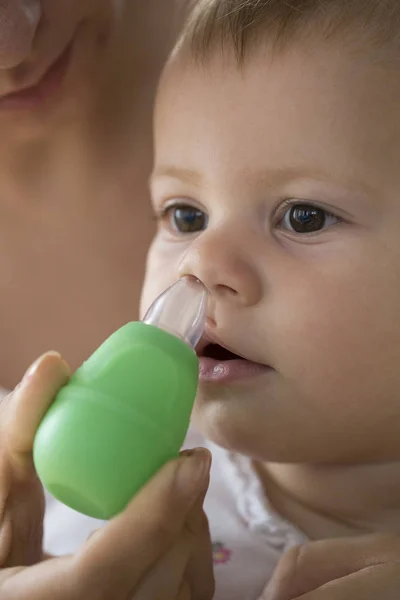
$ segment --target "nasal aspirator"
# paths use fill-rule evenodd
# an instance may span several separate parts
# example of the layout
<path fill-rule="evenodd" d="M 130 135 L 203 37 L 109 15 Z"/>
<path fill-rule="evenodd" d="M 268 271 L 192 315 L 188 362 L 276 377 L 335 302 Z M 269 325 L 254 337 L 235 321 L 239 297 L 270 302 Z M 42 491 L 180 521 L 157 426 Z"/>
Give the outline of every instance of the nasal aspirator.
<path fill-rule="evenodd" d="M 123 510 L 134 495 L 166 462 L 178 455 L 186 435 L 197 389 L 199 367 L 198 358 L 194 350 L 203 332 L 206 318 L 207 292 L 202 283 L 192 277 L 184 277 L 164 292 L 153 304 L 142 321 L 128 323 L 110 336 L 73 375 L 66 386 L 62 388 L 40 424 L 34 442 L 34 462 L 37 473 L 43 484 L 54 497 L 75 510 L 98 519 L 109 519 Z"/>

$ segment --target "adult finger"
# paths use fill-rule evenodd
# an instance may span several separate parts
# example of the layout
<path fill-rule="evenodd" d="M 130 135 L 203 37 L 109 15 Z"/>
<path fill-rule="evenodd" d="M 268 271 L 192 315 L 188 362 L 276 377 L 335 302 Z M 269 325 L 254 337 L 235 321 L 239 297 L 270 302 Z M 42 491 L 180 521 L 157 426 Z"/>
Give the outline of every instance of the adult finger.
<path fill-rule="evenodd" d="M 295 547 L 283 556 L 275 571 L 272 579 L 264 592 L 263 599 L 268 600 L 291 600 L 319 588 L 328 583 L 365 569 L 392 562 L 400 559 L 400 536 L 375 534 L 349 538 L 316 541 Z"/>
<path fill-rule="evenodd" d="M 69 374 L 68 367 L 58 354 L 53 352 L 43 356 L 30 368 L 19 386 L 0 403 L 0 566 L 5 567 L 33 564 L 42 559 L 42 549 L 44 502 L 43 488 L 35 473 L 32 457 L 32 449 L 35 432 L 40 421 L 59 388 L 67 381 Z"/>
<path fill-rule="evenodd" d="M 193 545 L 193 540 L 191 535 L 185 530 L 177 539 L 164 556 L 158 561 L 132 593 L 131 600 L 176 600 L 181 590 L 185 571 Z"/>
<path fill-rule="evenodd" d="M 183 581 L 179 590 L 178 595 L 175 600 L 193 600 L 192 598 L 190 586 L 188 585 L 186 581 Z"/>
<path fill-rule="evenodd" d="M 340 579 L 337 579 L 309 593 L 304 594 L 292 600 L 392 600 L 398 600 L 399 596 L 400 582 L 400 567 L 399 563 L 387 563 L 369 567 Z"/>
<path fill-rule="evenodd" d="M 208 483 L 210 457 L 208 452 L 200 450 L 187 457 L 168 463 L 134 499 L 123 513 L 94 535 L 76 555 L 47 560 L 32 567 L 0 570 L 0 600 L 91 600 L 124 600 L 133 596 L 142 582 L 156 564 L 167 556 L 165 566 L 170 566 L 178 553 L 183 555 L 181 574 L 187 561 L 188 544 L 190 537 L 184 527 L 185 521 L 200 494 L 204 494 L 204 488 Z"/>
<path fill-rule="evenodd" d="M 76 591 L 71 573 L 71 561 L 69 557 L 63 557 L 49 560 L 39 563 L 35 566 L 0 569 L 0 600 L 91 600 L 92 596 L 80 596 Z"/>
<path fill-rule="evenodd" d="M 75 575 L 79 576 L 81 588 L 91 590 L 96 586 L 103 591 L 104 597 L 125 598 L 132 594 L 148 573 L 176 542 L 184 530 L 186 520 L 197 499 L 203 494 L 208 484 L 211 457 L 207 450 L 200 449 L 189 456 L 185 456 L 168 463 L 131 502 L 125 511 L 114 519 L 85 545 L 75 557 Z"/>
<path fill-rule="evenodd" d="M 212 545 L 209 528 L 208 520 L 203 510 L 203 504 L 204 498 L 200 498 L 197 504 L 197 512 L 194 514 L 194 518 L 188 524 L 189 529 L 195 534 L 195 543 L 189 559 L 185 574 L 185 580 L 191 592 L 191 596 L 192 600 L 210 600 L 214 597 L 215 589 L 215 585 L 213 565 Z"/>
<path fill-rule="evenodd" d="M 214 593 L 214 583 L 211 544 L 207 519 L 204 513 L 203 508 L 205 493 L 203 493 L 194 504 L 186 519 L 183 530 L 177 541 L 164 556 L 147 575 L 145 579 L 133 596 L 131 600 L 153 600 L 159 598 L 163 600 L 177 600 L 177 598 L 188 597 L 192 600 L 212 600 Z"/>
<path fill-rule="evenodd" d="M 29 368 L 21 382 L 12 393 L 7 396 L 0 404 L 0 442 L 1 454 L 11 465 L 13 478 L 24 478 L 32 472 L 32 451 L 34 439 L 37 429 L 44 415 L 60 388 L 67 383 L 70 374 L 69 367 L 57 352 L 52 351 L 43 355 Z"/>

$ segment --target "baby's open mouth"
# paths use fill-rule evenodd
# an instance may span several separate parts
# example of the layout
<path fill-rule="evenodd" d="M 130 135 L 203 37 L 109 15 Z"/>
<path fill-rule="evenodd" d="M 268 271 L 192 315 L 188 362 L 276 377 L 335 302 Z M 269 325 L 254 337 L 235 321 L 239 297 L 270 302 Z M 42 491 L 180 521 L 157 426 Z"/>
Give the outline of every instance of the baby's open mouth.
<path fill-rule="evenodd" d="M 214 383 L 227 383 L 245 379 L 271 371 L 270 367 L 249 360 L 237 354 L 217 343 L 210 342 L 203 340 L 199 345 L 196 351 L 200 362 L 200 381 Z"/>
<path fill-rule="evenodd" d="M 220 345 L 215 343 L 208 343 L 205 347 L 198 355 L 202 357 L 214 359 L 221 362 L 235 360 L 247 360 L 242 357 L 234 353 Z"/>

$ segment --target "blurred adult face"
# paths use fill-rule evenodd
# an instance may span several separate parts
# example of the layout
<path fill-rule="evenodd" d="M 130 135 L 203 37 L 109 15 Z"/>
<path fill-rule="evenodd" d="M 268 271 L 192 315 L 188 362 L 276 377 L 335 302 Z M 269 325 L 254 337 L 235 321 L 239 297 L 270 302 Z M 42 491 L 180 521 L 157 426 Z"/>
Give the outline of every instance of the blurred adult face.
<path fill-rule="evenodd" d="M 120 0 L 0 0 L 0 125 L 4 141 L 31 123 L 42 121 L 57 112 L 71 98 L 82 103 L 82 94 L 87 94 L 99 72 L 105 59 L 104 52 L 125 2 Z"/>

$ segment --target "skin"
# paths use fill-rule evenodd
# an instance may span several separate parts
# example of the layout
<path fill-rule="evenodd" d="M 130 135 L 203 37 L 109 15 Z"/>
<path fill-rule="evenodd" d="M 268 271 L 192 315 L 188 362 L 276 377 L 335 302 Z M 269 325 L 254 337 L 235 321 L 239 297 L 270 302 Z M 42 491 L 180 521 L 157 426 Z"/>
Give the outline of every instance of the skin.
<path fill-rule="evenodd" d="M 60 90 L 41 104 L 27 109 L 5 109 L 0 102 L 0 203 L 2 214 L 0 221 L 0 312 L 5 316 L 0 325 L 0 382 L 10 390 L 19 380 L 26 366 L 38 355 L 50 348 L 57 348 L 75 369 L 111 332 L 124 323 L 137 317 L 145 254 L 154 229 L 149 207 L 147 179 L 152 166 L 151 115 L 156 82 L 184 15 L 176 0 L 150 0 L 144 3 L 119 0 L 29 0 L 16 2 L 2 1 L 0 8 L 0 97 L 24 85 L 35 83 L 76 35 L 69 68 Z"/>
<path fill-rule="evenodd" d="M 274 507 L 314 539 L 383 531 L 400 532 L 400 499 L 399 386 L 400 331 L 399 320 L 400 220 L 398 154 L 400 150 L 399 84 L 389 63 L 377 65 L 367 53 L 345 44 L 301 43 L 272 58 L 267 48 L 258 49 L 239 70 L 232 55 L 215 56 L 204 66 L 195 65 L 189 56 L 179 51 L 166 69 L 159 93 L 155 123 L 155 164 L 152 182 L 153 209 L 159 216 L 158 231 L 149 254 L 143 307 L 179 276 L 191 274 L 202 280 L 210 290 L 208 332 L 241 356 L 271 366 L 271 371 L 256 378 L 225 385 L 200 383 L 194 416 L 195 423 L 205 436 L 227 448 L 253 457 Z M 324 228 L 308 236 L 292 231 L 283 202 L 291 199 L 314 203 L 328 212 Z M 209 218 L 189 235 L 176 230 L 176 204 L 196 208 Z"/>
<path fill-rule="evenodd" d="M 246 112 L 246 126 L 256 115 L 269 115 L 268 132 L 261 128 L 261 121 L 252 130 L 253 139 L 242 130 L 232 146 L 230 136 L 240 121 L 229 121 L 228 114 L 232 111 L 231 97 L 235 97 L 236 109 L 247 107 L 243 95 L 225 97 L 222 93 L 214 108 L 219 108 L 215 116 L 209 95 L 211 90 L 215 92 L 224 81 L 224 84 L 232 83 L 232 76 L 228 79 L 225 64 L 223 78 L 217 68 L 213 74 L 217 81 L 210 81 L 210 74 L 207 75 L 208 97 L 203 88 L 195 88 L 196 94 L 189 99 L 192 104 L 190 111 L 193 111 L 190 122 L 188 105 L 179 117 L 185 116 L 190 125 L 190 142 L 197 142 L 197 151 L 203 148 L 198 159 L 209 160 L 212 157 L 222 174 L 222 180 L 213 175 L 212 164 L 207 167 L 212 176 L 207 179 L 208 185 L 202 188 L 202 203 L 212 194 L 220 227 L 218 236 L 215 235 L 215 222 L 206 234 L 194 236 L 198 240 L 197 246 L 194 239 L 189 243 L 175 244 L 167 256 L 163 267 L 166 275 L 173 281 L 180 274 L 201 269 L 201 273 L 208 278 L 208 285 L 212 290 L 209 328 L 221 328 L 224 325 L 238 344 L 246 344 L 248 352 L 258 354 L 250 357 L 261 360 L 265 350 L 264 327 L 273 327 L 270 318 L 279 316 L 279 310 L 271 310 L 271 317 L 268 317 L 268 310 L 257 311 L 261 316 L 255 322 L 255 308 L 262 298 L 265 302 L 265 286 L 260 285 L 260 276 L 254 277 L 254 273 L 267 273 L 265 263 L 268 264 L 268 284 L 272 287 L 267 290 L 298 294 L 297 301 L 305 303 L 304 290 L 296 279 L 295 263 L 300 257 L 292 247 L 293 240 L 279 237 L 279 250 L 290 254 L 291 262 L 287 256 L 278 254 L 278 249 L 272 244 L 272 236 L 268 236 L 268 251 L 275 251 L 265 257 L 265 254 L 253 254 L 254 245 L 259 253 L 266 245 L 260 237 L 259 220 L 253 220 L 252 236 L 240 237 L 248 232 L 248 221 L 254 216 L 253 202 L 248 202 L 248 182 L 244 185 L 243 177 L 232 178 L 235 183 L 243 183 L 237 187 L 228 184 L 234 173 L 230 167 L 225 173 L 222 167 L 236 163 L 232 158 L 241 149 L 255 160 L 253 167 L 261 157 L 273 166 L 273 159 L 282 162 L 286 151 L 293 145 L 292 153 L 298 161 L 300 156 L 311 162 L 309 133 L 320 152 L 315 151 L 315 162 L 324 159 L 330 169 L 334 165 L 339 166 L 331 154 L 332 148 L 341 147 L 335 151 L 345 164 L 344 156 L 348 159 L 346 167 L 353 175 L 363 162 L 375 166 L 375 160 L 380 168 L 368 170 L 368 176 L 382 176 L 384 194 L 379 195 L 379 211 L 376 211 L 375 219 L 365 221 L 359 215 L 360 223 L 352 229 L 360 230 L 359 235 L 365 243 L 375 244 L 375 250 L 381 249 L 381 253 L 373 256 L 378 260 L 377 268 L 369 270 L 368 291 L 372 290 L 372 307 L 376 308 L 376 270 L 382 275 L 380 284 L 386 283 L 379 300 L 385 299 L 385 310 L 395 302 L 395 283 L 391 286 L 383 250 L 386 250 L 386 260 L 396 266 L 395 230 L 397 221 L 393 210 L 394 203 L 383 204 L 382 196 L 388 199 L 393 196 L 390 190 L 393 185 L 389 147 L 396 142 L 396 122 L 393 118 L 390 129 L 381 127 L 380 151 L 387 150 L 384 166 L 382 155 L 375 151 L 369 162 L 367 160 L 368 151 L 376 147 L 362 148 L 367 151 L 363 155 L 350 134 L 357 121 L 361 132 L 370 143 L 379 141 L 373 139 L 370 127 L 374 121 L 364 122 L 360 108 L 366 109 L 365 98 L 368 97 L 368 107 L 383 121 L 390 120 L 388 97 L 384 109 L 381 102 L 374 104 L 377 91 L 385 90 L 389 93 L 389 78 L 384 78 L 385 85 L 381 87 L 379 78 L 373 87 L 372 74 L 369 73 L 368 95 L 363 96 L 356 113 L 357 118 L 346 121 L 346 128 L 342 120 L 344 115 L 335 113 L 335 129 L 326 129 L 326 118 L 307 130 L 301 142 L 293 134 L 302 125 L 304 129 L 314 121 L 310 118 L 302 123 L 313 107 L 313 118 L 319 113 L 315 109 L 321 99 L 317 92 L 325 79 L 321 76 L 326 69 L 320 68 L 318 84 L 308 87 L 312 80 L 303 71 L 299 82 L 294 75 L 302 71 L 294 63 L 291 68 L 287 64 L 294 88 L 290 91 L 298 101 L 292 103 L 292 111 L 298 112 L 300 118 L 292 123 L 292 131 L 279 140 L 278 134 L 284 134 L 284 120 L 274 121 L 265 109 L 271 101 L 277 115 L 282 108 L 283 116 L 290 117 L 288 102 L 282 103 L 283 93 L 278 102 L 271 93 L 274 84 L 279 83 L 277 70 L 268 72 L 268 78 L 259 80 L 265 87 L 268 80 L 268 96 L 263 98 L 262 110 L 254 111 L 254 97 Z M 43 492 L 32 469 L 32 443 L 37 424 L 60 385 L 64 385 L 70 370 L 58 355 L 50 355 L 41 360 L 34 373 L 27 376 L 17 390 L 0 405 L 1 419 L 1 480 L 5 484 L 1 490 L 0 557 L 2 568 L 0 580 L 1 598 L 51 598 L 51 599 L 73 597 L 87 600 L 101 597 L 127 598 L 127 590 L 135 597 L 154 599 L 159 596 L 182 600 L 185 598 L 211 598 L 213 596 L 209 533 L 201 509 L 206 482 L 201 482 L 201 497 L 185 495 L 185 499 L 179 495 L 177 487 L 174 494 L 168 492 L 178 464 L 168 466 L 123 515 L 105 529 L 103 534 L 95 535 L 74 557 L 51 559 L 32 567 L 21 568 L 21 566 L 39 562 L 41 558 L 42 517 L 43 518 Z M 268 394 L 261 394 L 258 381 L 253 390 L 245 384 L 248 416 L 240 404 L 240 395 L 244 395 L 244 390 L 228 389 L 223 391 L 202 388 L 197 409 L 197 423 L 212 436 L 233 449 L 243 448 L 257 456 L 259 468 L 270 485 L 274 479 L 282 491 L 281 498 L 287 499 L 292 491 L 289 486 L 286 489 L 278 475 L 286 475 L 290 484 L 301 482 L 307 468 L 309 491 L 315 505 L 309 510 L 311 517 L 302 529 L 311 531 L 311 525 L 315 526 L 317 513 L 315 503 L 326 508 L 326 498 L 338 499 L 334 491 L 340 485 L 342 504 L 355 515 L 354 507 L 360 507 L 360 489 L 367 510 L 373 505 L 374 529 L 380 529 L 382 522 L 379 518 L 386 510 L 382 498 L 393 498 L 393 506 L 396 508 L 397 489 L 393 483 L 388 494 L 388 480 L 398 481 L 398 466 L 384 463 L 392 448 L 397 458 L 397 451 L 393 439 L 387 440 L 382 451 L 382 464 L 373 469 L 367 463 L 364 474 L 355 464 L 354 469 L 336 466 L 333 470 L 330 466 L 334 460 L 343 461 L 348 456 L 350 462 L 361 462 L 366 445 L 362 425 L 367 426 L 369 418 L 380 416 L 367 401 L 363 406 L 363 413 L 354 401 L 353 409 L 362 423 L 355 423 L 355 416 L 350 426 L 358 439 L 354 440 L 342 434 L 341 441 L 328 449 L 317 444 L 318 436 L 311 437 L 303 452 L 313 457 L 318 452 L 318 459 L 325 462 L 317 467 L 307 467 L 305 462 L 302 467 L 277 464 L 277 471 L 273 472 L 274 465 L 268 461 L 273 455 L 274 460 L 288 460 L 299 444 L 297 436 L 305 437 L 301 427 L 288 428 L 291 416 L 279 413 L 279 407 L 272 405 L 270 418 L 278 419 L 274 426 L 280 426 L 279 441 L 275 435 L 270 439 L 266 435 L 259 437 L 253 423 L 264 414 L 260 395 L 264 401 L 272 397 L 271 391 L 267 388 Z M 360 537 L 351 542 L 349 540 L 326 540 L 295 549 L 282 558 L 270 588 L 265 590 L 265 598 L 270 600 L 290 600 L 301 597 L 302 600 L 343 600 L 350 597 L 355 599 L 374 600 L 379 596 L 386 600 L 397 598 L 400 581 L 398 558 L 400 550 L 398 538 L 384 536 Z M 285 377 L 288 377 L 292 386 L 307 389 L 307 369 L 301 379 L 306 378 L 301 386 L 294 371 L 291 377 L 291 344 L 297 347 L 297 360 L 305 359 L 311 348 L 306 348 L 316 336 L 315 320 L 312 328 L 300 331 L 303 317 L 299 309 L 305 310 L 305 305 L 282 304 L 282 318 L 279 324 L 284 336 L 279 344 L 278 327 L 271 329 L 271 347 L 267 361 L 272 361 L 275 356 L 277 374 L 281 374 L 283 399 L 287 404 L 282 408 L 293 410 L 294 399 L 302 403 L 297 409 L 301 426 L 304 426 L 303 410 L 307 413 L 311 405 L 318 408 L 317 400 L 311 392 L 318 388 L 318 380 L 314 381 L 307 395 L 295 396 L 295 390 L 285 392 Z M 159 284 L 163 288 L 161 271 L 160 238 L 157 238 L 150 259 L 149 270 L 153 277 L 149 279 L 143 303 L 146 304 L 160 291 L 156 289 Z M 196 164 L 187 144 L 188 130 L 184 131 L 184 126 L 169 134 L 168 149 L 173 149 L 182 164 L 185 160 Z M 321 255 L 313 256 L 315 249 L 324 253 L 324 242 L 302 247 L 308 249 L 302 259 L 297 271 L 304 270 L 304 276 L 309 275 L 310 261 L 316 277 L 320 278 L 325 272 L 319 261 Z M 333 92 L 346 91 L 351 98 L 352 85 L 363 70 L 354 66 L 352 76 L 339 80 L 347 84 L 327 91 L 324 104 Z M 209 100 L 204 105 L 210 112 L 210 129 L 195 129 L 195 125 L 201 114 L 199 105 L 203 100 Z M 178 83 L 192 83 L 182 78 L 183 71 L 179 73 L 179 82 L 176 81 L 172 107 L 185 99 L 181 90 L 187 93 L 190 87 L 178 88 Z M 213 144 L 216 124 L 222 123 L 222 133 L 226 136 L 226 148 Z M 316 430 L 323 425 L 330 435 L 328 417 L 321 423 L 322 410 L 315 410 L 311 416 L 316 418 L 314 429 Z M 353 299 L 357 282 L 363 282 L 363 265 L 355 264 L 353 276 L 361 276 L 355 280 L 349 298 Z M 379 390 L 388 393 L 381 398 L 380 412 L 386 413 L 390 406 L 390 389 Z M 311 69 L 316 68 L 316 56 L 323 58 L 320 47 L 317 54 L 313 51 L 304 63 Z M 318 401 L 332 399 L 329 378 Z M 321 343 L 316 353 L 317 366 L 323 367 L 326 362 Z M 329 318 L 344 307 L 339 302 L 324 308 L 330 310 Z M 284 262 L 289 271 L 285 282 L 288 289 L 278 284 L 285 279 L 279 268 Z M 176 192 L 176 187 L 170 193 L 170 197 L 178 194 L 187 196 L 194 192 L 183 191 L 180 183 Z M 372 333 L 379 328 L 375 322 L 376 313 L 368 313 L 368 327 L 372 319 Z M 261 186 L 260 198 L 273 196 L 268 185 Z M 287 307 L 296 312 L 290 313 L 291 319 L 286 329 L 283 313 Z M 378 224 L 386 226 L 386 238 L 380 243 Z M 333 257 L 326 248 L 325 257 L 332 260 L 326 265 L 335 274 Z M 335 429 L 342 417 L 345 426 L 345 417 L 335 413 L 331 429 Z M 319 279 L 320 286 L 314 285 L 314 292 L 319 291 L 322 294 L 327 281 Z M 336 411 L 342 412 L 342 398 L 336 393 Z M 302 104 L 298 92 L 308 89 L 307 100 Z M 343 485 L 350 477 L 353 484 L 349 495 Z M 324 525 L 334 535 L 333 523 L 327 518 Z M 301 505 L 301 493 L 293 496 L 297 507 Z M 261 266 L 259 262 L 250 262 L 255 255 L 264 258 Z M 198 463 L 192 463 L 191 474 L 199 472 Z M 393 374 L 391 391 L 394 394 L 397 374 Z M 252 144 L 266 153 L 254 155 Z M 370 383 L 373 378 L 368 370 L 362 373 Z M 265 139 L 269 136 L 273 148 L 268 151 Z M 343 289 L 339 286 L 335 300 L 340 300 Z M 207 141 L 215 153 L 206 154 Z M 344 266 L 336 264 L 336 268 L 349 269 L 349 259 Z M 386 359 L 390 358 L 387 345 L 379 349 L 386 352 Z M 346 129 L 346 143 L 338 144 Z M 396 521 L 396 510 L 386 511 Z M 238 85 L 228 90 L 239 94 Z M 377 388 L 383 385 L 381 377 L 376 381 Z M 393 213 L 390 221 L 387 212 L 390 206 Z M 251 440 L 246 425 L 253 428 Z M 240 429 L 239 417 L 246 416 Z M 346 97 L 345 105 L 347 111 L 351 105 Z M 381 432 L 382 436 L 390 432 L 390 427 Z M 352 62 L 346 57 L 346 70 Z M 269 213 L 263 206 L 261 216 Z M 239 213 L 242 227 L 238 233 Z M 384 178 L 382 172 L 387 167 L 387 177 Z M 221 324 L 222 315 L 226 313 L 227 318 Z M 300 323 L 296 323 L 295 316 L 300 315 Z M 69 244 L 72 254 L 76 246 Z M 213 250 L 212 261 L 207 253 Z M 340 392 L 343 388 L 344 377 L 342 376 Z M 352 162 L 357 155 L 358 166 Z M 340 316 L 342 325 L 346 312 Z M 204 73 L 201 73 L 201 83 L 204 83 Z M 179 119 L 171 121 L 177 127 Z M 273 294 L 268 299 L 271 303 L 275 297 Z M 322 534 L 321 526 L 315 536 Z M 248 254 L 243 250 L 246 241 Z M 388 341 L 396 342 L 396 335 Z M 382 427 L 378 417 L 376 426 Z M 347 522 L 347 533 L 352 529 Z M 319 133 L 317 125 L 324 126 Z M 351 154 L 349 146 L 357 151 Z M 170 247 L 164 243 L 164 252 Z M 366 394 L 366 400 L 370 400 L 371 394 Z M 332 477 L 328 486 L 326 477 Z M 301 146 L 296 153 L 296 143 Z M 58 283 L 65 277 L 64 271 Z M 133 535 L 125 535 L 129 529 Z M 335 250 L 334 237 L 331 244 Z M 281 384 L 277 382 L 277 393 Z M 250 92 L 252 85 L 245 88 Z M 167 147 L 163 153 L 168 156 Z M 348 345 L 353 339 L 346 339 Z M 341 347 L 343 353 L 348 347 Z M 346 337 L 351 338 L 351 330 Z M 304 334 L 296 338 L 294 334 Z M 185 491 L 189 482 L 185 481 Z M 317 309 L 317 296 L 314 308 Z M 367 252 L 368 244 L 363 246 Z M 226 406 L 227 398 L 231 404 Z M 396 90 L 392 90 L 394 99 Z M 344 320 L 347 326 L 352 324 Z M 360 349 L 366 353 L 366 347 Z M 149 519 L 143 519 L 145 513 Z M 390 348 L 395 353 L 396 347 Z M 151 271 L 152 266 L 158 269 Z"/>
<path fill-rule="evenodd" d="M 35 473 L 32 454 L 32 447 L 37 427 L 59 389 L 68 381 L 70 369 L 58 353 L 52 352 L 40 357 L 30 368 L 17 388 L 0 403 L 0 570 L 0 595 L 3 600 L 96 600 L 112 598 L 116 600 L 153 600 L 161 597 L 166 600 L 211 600 L 214 592 L 211 544 L 207 521 L 202 508 L 209 481 L 211 458 L 207 450 L 198 450 L 181 453 L 180 458 L 165 465 L 135 497 L 125 510 L 92 536 L 74 555 L 58 558 L 43 555 L 42 544 L 44 500 L 43 489 Z"/>
<path fill-rule="evenodd" d="M 262 600 L 348 600 L 373 600 L 378 597 L 384 600 L 395 600 L 400 582 L 399 558 L 400 554 L 400 537 L 391 535 L 376 534 L 351 538 L 317 541 L 293 548 L 283 556 L 262 596 Z"/>

